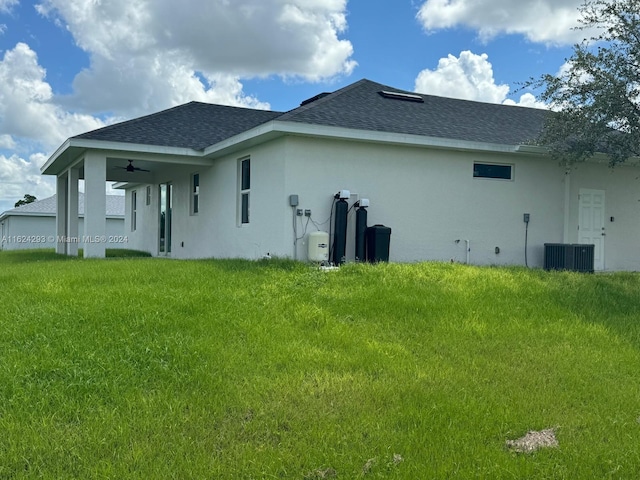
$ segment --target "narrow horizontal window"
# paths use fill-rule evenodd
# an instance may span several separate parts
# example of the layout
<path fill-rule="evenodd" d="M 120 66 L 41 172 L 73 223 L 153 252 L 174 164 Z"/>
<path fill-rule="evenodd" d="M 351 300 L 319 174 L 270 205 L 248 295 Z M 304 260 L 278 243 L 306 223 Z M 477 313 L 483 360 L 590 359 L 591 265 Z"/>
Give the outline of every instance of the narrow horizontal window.
<path fill-rule="evenodd" d="M 481 178 L 500 179 L 511 180 L 513 177 L 513 165 L 477 163 L 474 163 L 473 174 L 474 178 Z"/>

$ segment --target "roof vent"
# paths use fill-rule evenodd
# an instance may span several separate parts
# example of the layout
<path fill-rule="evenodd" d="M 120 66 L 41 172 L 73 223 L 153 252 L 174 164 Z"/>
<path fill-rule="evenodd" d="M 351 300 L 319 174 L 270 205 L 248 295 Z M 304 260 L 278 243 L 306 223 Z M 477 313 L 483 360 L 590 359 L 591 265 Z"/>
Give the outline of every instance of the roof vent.
<path fill-rule="evenodd" d="M 300 106 L 304 106 L 308 104 L 312 103 L 322 98 L 331 94 L 330 92 L 324 92 L 305 100 L 301 102 Z"/>
<path fill-rule="evenodd" d="M 407 93 L 398 92 L 384 91 L 380 91 L 379 94 L 386 98 L 402 100 L 416 102 L 420 103 L 424 103 L 424 99 L 419 95 Z"/>

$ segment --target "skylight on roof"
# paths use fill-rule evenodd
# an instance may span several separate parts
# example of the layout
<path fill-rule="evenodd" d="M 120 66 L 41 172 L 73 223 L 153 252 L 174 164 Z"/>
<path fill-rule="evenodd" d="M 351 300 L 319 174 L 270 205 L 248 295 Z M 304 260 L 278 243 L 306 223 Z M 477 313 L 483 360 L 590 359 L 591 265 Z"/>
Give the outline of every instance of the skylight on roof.
<path fill-rule="evenodd" d="M 380 95 L 386 98 L 402 100 L 423 103 L 424 99 L 419 95 L 407 93 L 387 91 L 383 91 L 385 90 L 379 92 Z"/>

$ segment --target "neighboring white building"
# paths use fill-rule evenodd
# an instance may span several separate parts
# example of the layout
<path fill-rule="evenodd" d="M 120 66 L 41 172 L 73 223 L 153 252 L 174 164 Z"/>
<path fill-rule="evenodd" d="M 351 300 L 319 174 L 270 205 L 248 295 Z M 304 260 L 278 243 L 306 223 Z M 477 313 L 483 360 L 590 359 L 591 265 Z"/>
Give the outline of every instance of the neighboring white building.
<path fill-rule="evenodd" d="M 547 111 L 414 94 L 363 79 L 334 93 L 318 95 L 286 114 L 193 102 L 154 114 L 89 132 L 67 140 L 42 168 L 43 173 L 58 176 L 59 203 L 58 230 L 73 235 L 77 228 L 71 220 L 75 212 L 64 205 L 73 205 L 79 177 L 85 179 L 85 234 L 102 235 L 105 230 L 104 181 L 117 181 L 126 192 L 125 235 L 129 236 L 129 247 L 175 258 L 229 257 L 260 258 L 267 254 L 306 260 L 308 234 L 316 230 L 333 231 L 334 195 L 341 190 L 350 190 L 349 207 L 362 198 L 369 199 L 368 225 L 381 224 L 391 227 L 390 261 L 451 260 L 483 265 L 516 265 L 543 266 L 544 243 L 586 243 L 595 245 L 595 270 L 640 270 L 640 170 L 633 166 L 608 167 L 607 160 L 588 162 L 566 169 L 532 144 L 541 130 Z M 354 209 L 349 210 L 346 260 L 354 259 Z M 85 247 L 85 256 L 104 256 L 103 244 Z M 60 253 L 75 253 L 62 243 L 57 246 Z M 299 205 L 291 206 L 291 195 L 297 195 Z"/>
<path fill-rule="evenodd" d="M 0 250 L 11 250 L 41 248 L 56 248 L 56 210 L 57 202 L 56 195 L 50 197 L 17 207 L 0 214 Z M 123 195 L 107 195 L 106 200 L 106 238 L 107 248 L 127 248 L 128 244 L 124 229 L 125 215 L 125 199 Z M 84 194 L 79 192 L 79 236 L 77 242 L 81 249 L 84 245 L 83 230 L 84 224 Z"/>

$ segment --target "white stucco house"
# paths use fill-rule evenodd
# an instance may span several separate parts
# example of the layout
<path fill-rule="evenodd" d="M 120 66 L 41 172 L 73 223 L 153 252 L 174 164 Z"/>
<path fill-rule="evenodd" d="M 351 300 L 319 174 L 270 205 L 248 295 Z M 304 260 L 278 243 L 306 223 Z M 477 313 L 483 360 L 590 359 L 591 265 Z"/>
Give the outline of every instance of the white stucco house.
<path fill-rule="evenodd" d="M 349 190 L 345 260 L 354 260 L 354 203 L 368 198 L 368 225 L 381 224 L 391 228 L 389 255 L 390 261 L 451 260 L 484 265 L 525 264 L 542 267 L 545 243 L 593 244 L 595 270 L 640 270 L 640 170 L 634 165 L 609 168 L 605 158 L 565 169 L 533 143 L 542 129 L 546 111 L 423 95 L 417 95 L 364 79 L 334 92 L 320 94 L 288 112 L 263 111 L 194 102 L 69 138 L 48 160 L 42 169 L 43 174 L 57 176 L 57 231 L 77 237 L 77 179 L 85 179 L 85 235 L 99 236 L 105 233 L 105 181 L 116 181 L 126 192 L 125 230 L 130 247 L 176 258 L 231 257 L 260 258 L 267 254 L 306 260 L 309 234 L 320 229 L 331 233 L 336 193 Z M 85 245 L 84 256 L 104 256 L 104 243 Z M 60 241 L 57 252 L 75 254 L 74 248 Z"/>
<path fill-rule="evenodd" d="M 12 250 L 42 248 L 54 248 L 56 244 L 56 221 L 57 195 L 52 196 L 8 210 L 0 214 L 0 250 Z M 124 229 L 125 217 L 125 199 L 123 195 L 106 195 L 105 222 L 106 248 L 127 248 L 128 244 Z M 84 231 L 84 193 L 78 193 L 78 224 L 80 233 Z M 82 234 L 77 238 L 78 248 L 84 248 L 84 238 Z M 74 240 L 67 239 L 68 244 Z"/>

